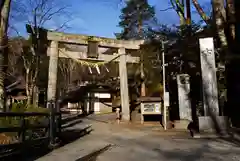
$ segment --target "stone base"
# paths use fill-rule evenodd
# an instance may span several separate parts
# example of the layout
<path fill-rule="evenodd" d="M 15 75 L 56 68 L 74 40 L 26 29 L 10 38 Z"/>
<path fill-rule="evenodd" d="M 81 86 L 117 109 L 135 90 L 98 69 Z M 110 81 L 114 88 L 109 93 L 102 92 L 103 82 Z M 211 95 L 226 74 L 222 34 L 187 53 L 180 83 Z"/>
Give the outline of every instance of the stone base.
<path fill-rule="evenodd" d="M 131 121 L 134 122 L 141 122 L 141 113 L 140 113 L 136 110 L 134 111 L 132 111 L 131 116 Z"/>
<path fill-rule="evenodd" d="M 229 126 L 228 123 L 228 118 L 225 116 L 217 116 L 214 122 L 213 119 L 209 116 L 200 116 L 199 118 L 198 116 L 199 124 L 199 129 L 200 133 L 203 132 L 217 132 L 219 130 L 224 133 L 227 132 Z"/>
<path fill-rule="evenodd" d="M 174 122 L 174 127 L 175 129 L 184 130 L 188 130 L 188 126 L 191 121 L 187 120 L 179 120 Z"/>
<path fill-rule="evenodd" d="M 141 122 L 141 114 L 137 114 L 131 118 L 131 121 L 134 122 Z"/>
<path fill-rule="evenodd" d="M 228 134 L 221 135 L 214 133 L 195 133 L 193 137 L 193 138 L 198 139 L 208 139 L 223 138 L 228 138 L 232 137 Z"/>

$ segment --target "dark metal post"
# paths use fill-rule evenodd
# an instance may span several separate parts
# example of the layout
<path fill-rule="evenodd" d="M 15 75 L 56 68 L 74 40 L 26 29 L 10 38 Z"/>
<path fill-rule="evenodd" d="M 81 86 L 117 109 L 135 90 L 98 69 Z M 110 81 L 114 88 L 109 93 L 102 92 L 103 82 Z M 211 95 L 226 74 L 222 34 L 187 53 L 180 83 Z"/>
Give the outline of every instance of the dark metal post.
<path fill-rule="evenodd" d="M 24 116 L 22 117 L 21 118 L 21 126 L 20 135 L 19 138 L 20 136 L 20 141 L 23 143 L 25 140 L 25 136 L 26 124 Z"/>
<path fill-rule="evenodd" d="M 60 106 L 61 100 L 58 100 L 57 103 L 56 110 L 57 114 L 56 125 L 56 129 L 57 127 L 56 131 L 58 135 L 61 133 L 61 115 L 60 111 L 61 113 L 60 109 L 61 107 Z"/>
<path fill-rule="evenodd" d="M 165 101 L 166 89 L 165 74 L 165 65 L 166 67 L 165 60 L 165 50 L 164 52 L 165 48 L 165 44 L 164 43 L 166 42 L 162 41 L 162 64 L 163 80 L 163 101 L 164 99 L 163 103 L 164 101 L 163 108 L 163 116 L 164 130 L 167 130 L 167 115 L 166 117 L 167 113 L 166 100 Z"/>
<path fill-rule="evenodd" d="M 54 145 L 55 143 L 55 126 L 56 128 L 55 123 L 55 114 L 54 110 L 55 110 L 53 101 L 49 101 L 51 102 L 48 102 L 48 108 L 50 109 L 49 124 L 49 133 L 50 141 L 50 145 Z"/>
<path fill-rule="evenodd" d="M 94 93 L 91 92 L 90 95 L 89 106 L 88 115 L 94 113 L 94 104 L 96 100 Z"/>
<path fill-rule="evenodd" d="M 9 109 L 7 110 L 11 111 L 13 103 L 13 99 L 14 98 L 10 97 L 10 102 Z"/>

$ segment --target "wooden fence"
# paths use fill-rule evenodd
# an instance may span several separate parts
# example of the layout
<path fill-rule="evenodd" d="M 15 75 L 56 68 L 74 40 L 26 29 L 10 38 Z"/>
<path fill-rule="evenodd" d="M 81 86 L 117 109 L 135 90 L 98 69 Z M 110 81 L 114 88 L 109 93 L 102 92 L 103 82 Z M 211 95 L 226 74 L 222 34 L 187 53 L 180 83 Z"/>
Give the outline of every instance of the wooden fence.
<path fill-rule="evenodd" d="M 56 143 L 55 141 L 61 131 L 61 115 L 59 107 L 55 108 L 55 104 L 53 103 L 48 103 L 48 107 L 50 110 L 50 112 L 21 112 L 23 113 L 17 112 L 0 112 L 0 118 L 5 118 L 5 120 L 7 120 L 11 118 L 13 118 L 18 121 L 18 125 L 16 126 L 12 126 L 0 127 L 0 133 L 15 133 L 16 140 L 12 143 L 8 144 L 1 144 L 0 147 L 0 159 L 6 155 L 11 155 L 16 149 L 20 150 L 18 149 L 26 148 L 26 146 L 31 145 L 40 141 L 45 141 L 49 145 L 53 145 Z M 31 129 L 31 131 L 42 130 L 43 135 L 33 138 L 27 136 L 27 132 L 30 131 Z M 28 119 L 32 117 L 33 118 L 41 118 L 39 122 L 30 123 L 30 119 Z"/>

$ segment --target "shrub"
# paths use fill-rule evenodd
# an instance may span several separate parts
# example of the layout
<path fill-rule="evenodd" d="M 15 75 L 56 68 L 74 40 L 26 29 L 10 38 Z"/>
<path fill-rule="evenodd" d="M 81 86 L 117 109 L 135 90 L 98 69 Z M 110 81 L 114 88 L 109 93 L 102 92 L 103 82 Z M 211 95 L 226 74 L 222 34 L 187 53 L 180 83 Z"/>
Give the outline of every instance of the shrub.
<path fill-rule="evenodd" d="M 33 112 L 48 113 L 50 112 L 49 109 L 40 107 L 35 107 L 34 105 L 30 105 L 22 101 L 20 101 L 16 103 L 13 103 L 11 110 L 13 112 Z M 25 120 L 27 120 L 26 124 L 27 123 L 32 125 L 36 124 L 39 124 L 40 121 L 41 123 L 44 118 L 45 120 L 45 117 L 43 116 L 31 116 L 29 117 L 25 117 Z M 19 120 L 19 119 L 20 118 L 16 119 Z"/>

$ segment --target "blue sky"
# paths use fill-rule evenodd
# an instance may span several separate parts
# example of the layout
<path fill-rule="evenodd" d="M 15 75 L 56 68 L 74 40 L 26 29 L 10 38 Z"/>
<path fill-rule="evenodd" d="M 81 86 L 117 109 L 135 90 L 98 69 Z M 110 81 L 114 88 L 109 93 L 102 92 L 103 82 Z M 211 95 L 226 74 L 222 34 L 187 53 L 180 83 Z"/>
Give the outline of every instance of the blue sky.
<path fill-rule="evenodd" d="M 73 16 L 67 18 L 71 20 L 68 23 L 69 28 L 64 31 L 66 32 L 84 34 L 99 36 L 108 37 L 114 37 L 114 33 L 119 32 L 121 29 L 117 26 L 119 21 L 120 10 L 123 5 L 118 2 L 122 0 L 67 0 L 63 1 L 64 5 L 69 5 L 69 10 Z M 167 24 L 179 24 L 179 18 L 174 10 L 163 11 L 165 12 L 159 10 L 165 9 L 171 6 L 168 0 L 149 0 L 149 3 L 154 6 L 155 6 L 156 10 L 156 16 L 160 23 Z M 64 21 L 66 21 L 66 17 L 59 16 L 52 20 L 45 25 L 49 28 L 53 28 L 60 25 Z M 18 29 L 18 31 L 21 35 L 25 35 L 24 20 L 19 22 L 14 22 L 14 26 Z M 199 16 L 195 10 L 192 6 L 193 18 L 196 21 L 200 20 Z M 199 3 L 203 5 L 210 3 L 210 0 L 199 0 Z M 205 8 L 206 12 L 210 10 L 210 8 Z M 56 0 L 59 1 L 61 0 Z"/>

